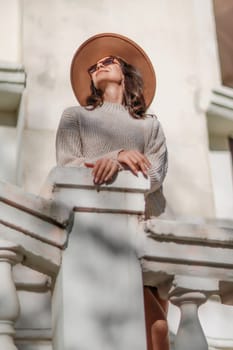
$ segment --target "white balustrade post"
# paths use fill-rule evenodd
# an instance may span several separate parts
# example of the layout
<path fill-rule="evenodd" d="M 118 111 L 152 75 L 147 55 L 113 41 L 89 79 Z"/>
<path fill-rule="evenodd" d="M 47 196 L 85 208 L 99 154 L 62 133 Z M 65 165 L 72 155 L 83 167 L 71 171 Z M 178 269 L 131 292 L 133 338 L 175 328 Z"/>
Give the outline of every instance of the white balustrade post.
<path fill-rule="evenodd" d="M 146 350 L 146 339 L 143 294 L 143 285 L 141 267 L 138 256 L 141 239 L 141 227 L 137 216 L 144 212 L 144 193 L 149 187 L 149 180 L 140 175 L 136 178 L 129 172 L 120 172 L 113 184 L 98 186 L 94 185 L 90 169 L 80 168 L 61 168 L 57 167 L 51 177 L 54 190 L 53 195 L 56 201 L 65 203 L 74 209 L 75 214 L 72 232 L 69 238 L 69 244 L 62 257 L 62 266 L 53 291 L 53 345 L 56 350 L 90 349 L 101 350 L 105 349 L 136 350 Z"/>
<path fill-rule="evenodd" d="M 175 338 L 174 344 L 175 350 L 208 350 L 208 345 L 198 317 L 198 309 L 201 304 L 205 303 L 207 298 L 203 293 L 197 292 L 191 292 L 178 296 L 173 296 L 169 299 L 173 304 L 179 307 L 181 312 L 181 317 L 179 326 L 177 334 Z"/>
<path fill-rule="evenodd" d="M 22 256 L 13 251 L 13 245 L 9 242 L 0 240 L 0 282 L 1 280 L 0 289 L 0 349 L 5 350 L 17 350 L 17 349 L 14 343 L 13 338 L 15 332 L 14 328 L 14 324 L 19 314 L 19 302 L 12 274 L 12 266 L 22 260 Z"/>

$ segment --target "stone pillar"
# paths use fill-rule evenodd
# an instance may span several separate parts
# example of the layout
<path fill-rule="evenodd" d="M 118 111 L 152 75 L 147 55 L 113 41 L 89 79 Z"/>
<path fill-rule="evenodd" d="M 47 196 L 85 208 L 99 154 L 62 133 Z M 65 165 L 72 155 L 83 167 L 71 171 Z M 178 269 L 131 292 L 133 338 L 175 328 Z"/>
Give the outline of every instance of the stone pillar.
<path fill-rule="evenodd" d="M 191 293 L 186 293 L 179 296 L 174 296 L 169 299 L 175 305 L 179 307 L 181 312 L 181 317 L 179 326 L 178 331 L 175 338 L 174 345 L 175 350 L 187 350 L 187 348 L 190 350 L 208 350 L 208 345 L 202 328 L 200 322 L 198 315 L 198 309 L 200 305 L 206 302 L 207 298 L 203 293 L 197 292 L 189 292 Z"/>
<path fill-rule="evenodd" d="M 138 215 L 144 212 L 144 193 L 149 186 L 148 181 L 143 176 L 135 177 L 129 172 L 119 173 L 117 178 L 113 184 L 96 187 L 93 183 L 90 169 L 67 168 L 59 169 L 58 167 L 54 181 L 54 198 L 72 206 L 75 213 L 74 225 L 69 241 L 68 248 L 64 251 L 61 270 L 54 289 L 53 298 L 53 318 L 54 332 L 53 345 L 59 350 L 71 350 L 75 349 L 96 350 L 146 350 L 146 341 L 143 296 L 143 288 L 141 266 L 137 255 L 140 238 Z"/>
<path fill-rule="evenodd" d="M 14 251 L 14 244 L 0 239 L 0 278 L 1 282 L 0 289 L 0 349 L 9 350 L 16 350 L 17 348 L 14 344 L 13 337 L 15 332 L 14 328 L 14 324 L 19 314 L 19 302 L 15 286 L 12 275 L 12 266 L 22 260 L 22 256 L 18 254 Z"/>

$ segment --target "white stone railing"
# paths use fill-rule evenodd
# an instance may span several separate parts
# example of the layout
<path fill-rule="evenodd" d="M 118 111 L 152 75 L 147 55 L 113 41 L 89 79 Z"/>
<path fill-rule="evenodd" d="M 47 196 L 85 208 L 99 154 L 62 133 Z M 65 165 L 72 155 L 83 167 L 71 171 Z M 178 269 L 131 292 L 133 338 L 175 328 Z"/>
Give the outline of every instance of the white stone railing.
<path fill-rule="evenodd" d="M 80 168 L 55 168 L 50 175 L 44 193 L 50 193 L 51 198 L 65 203 L 74 210 L 74 225 L 70 236 L 68 249 L 64 252 L 62 267 L 56 282 L 53 295 L 53 346 L 55 350 L 72 349 L 99 349 L 146 350 L 146 343 L 141 266 L 137 255 L 140 241 L 140 233 L 138 229 L 138 216 L 144 213 L 144 193 L 149 187 L 149 182 L 141 175 L 137 178 L 129 172 L 120 172 L 112 185 L 94 186 L 90 169 Z M 63 311 L 59 306 L 63 304 Z"/>
<path fill-rule="evenodd" d="M 1 282 L 0 287 L 0 349 L 9 350 L 16 349 L 13 338 L 15 333 L 14 324 L 19 315 L 19 302 L 16 287 L 20 289 L 34 289 L 38 291 L 38 286 L 42 287 L 42 283 L 41 279 L 37 280 L 33 277 L 31 281 L 25 281 L 24 270 L 21 274 L 17 273 L 13 276 L 12 271 L 12 267 L 17 264 L 21 264 L 45 275 L 54 280 L 58 273 L 61 264 L 62 250 L 66 247 L 68 239 L 68 232 L 72 226 L 73 216 L 72 212 L 63 205 L 54 201 L 52 202 L 36 196 L 26 194 L 17 187 L 4 183 L 0 183 L 0 278 Z"/>
<path fill-rule="evenodd" d="M 10 242 L 4 240 L 0 240 L 0 274 L 1 278 L 0 297 L 0 345 L 2 349 L 9 350 L 16 350 L 13 340 L 14 330 L 14 323 L 18 317 L 19 311 L 19 303 L 14 282 L 12 276 L 12 265 L 13 265 L 22 261 L 22 255 L 17 252 L 17 246 Z"/>
<path fill-rule="evenodd" d="M 154 219 L 146 222 L 142 230 L 147 232 L 147 236 L 144 242 L 144 255 L 142 258 L 142 266 L 144 278 L 144 284 L 152 286 L 156 286 L 161 297 L 167 299 L 180 308 L 181 314 L 180 324 L 174 345 L 176 350 L 186 350 L 189 343 L 189 349 L 208 350 L 208 345 L 198 317 L 198 310 L 199 306 L 206 302 L 212 295 L 219 295 L 223 304 L 233 305 L 233 222 L 230 221 L 210 220 L 196 222 L 174 221 Z"/>
<path fill-rule="evenodd" d="M 142 285 L 156 286 L 161 297 L 169 300 L 181 309 L 181 320 L 174 344 L 176 350 L 190 349 L 207 350 L 208 345 L 198 317 L 197 309 L 212 295 L 219 294 L 223 303 L 233 305 L 233 229 L 232 222 L 208 221 L 189 222 L 152 219 L 146 222 L 141 220 L 144 209 L 144 193 L 149 187 L 149 181 L 142 176 L 136 177 L 126 171 L 120 172 L 112 184 L 100 186 L 93 185 L 90 169 L 80 168 L 53 168 L 43 192 L 50 200 L 26 194 L 15 187 L 4 184 L 0 184 L 0 278 L 8 281 L 4 286 L 0 285 L 0 304 L 4 303 L 5 307 L 0 309 L 0 349 L 16 349 L 13 341 L 14 323 L 18 314 L 18 306 L 16 288 L 26 288 L 30 290 L 46 290 L 49 286 L 52 290 L 52 306 L 53 350 L 67 350 L 72 348 L 100 349 L 107 348 L 125 350 L 146 350 L 146 342 L 143 298 Z M 20 263 L 43 274 L 30 281 L 30 276 L 26 282 L 21 280 L 22 272 L 12 278 L 12 265 Z M 68 232 L 72 229 L 67 250 Z"/>

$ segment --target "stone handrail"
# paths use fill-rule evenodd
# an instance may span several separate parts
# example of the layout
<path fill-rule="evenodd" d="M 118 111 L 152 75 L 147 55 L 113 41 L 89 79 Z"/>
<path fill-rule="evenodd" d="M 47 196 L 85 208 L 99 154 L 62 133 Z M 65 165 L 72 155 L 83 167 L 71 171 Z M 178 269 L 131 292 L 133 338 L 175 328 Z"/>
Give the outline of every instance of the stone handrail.
<path fill-rule="evenodd" d="M 114 231 L 115 224 L 119 226 L 119 231 L 126 230 L 134 244 L 134 248 L 142 266 L 144 284 L 157 287 L 161 297 L 169 300 L 181 309 L 181 318 L 179 330 L 175 339 L 175 350 L 181 350 L 186 349 L 188 341 L 191 350 L 193 345 L 193 349 L 207 350 L 208 346 L 205 336 L 201 327 L 197 311 L 198 307 L 205 302 L 212 295 L 219 295 L 223 303 L 232 304 L 233 300 L 232 296 L 233 282 L 232 274 L 233 262 L 233 225 L 232 221 L 208 220 L 199 219 L 195 222 L 178 220 L 174 221 L 153 219 L 145 222 L 138 220 L 138 215 L 142 214 L 144 209 L 144 198 L 143 194 L 149 187 L 148 180 L 142 177 L 138 179 L 128 172 L 121 172 L 113 184 L 98 187 L 93 184 L 90 169 L 62 168 L 56 168 L 49 176 L 48 187 L 52 192 L 52 198 L 69 204 L 75 212 L 76 222 L 72 235 L 80 235 L 84 229 L 86 237 L 93 228 L 88 222 L 94 220 L 96 224 L 96 232 L 106 232 L 106 225 L 109 226 L 109 215 L 112 215 L 112 221 L 111 230 Z M 125 214 L 131 222 L 130 227 L 124 219 Z M 137 338 L 141 350 L 145 347 Z M 120 344 L 118 348 L 127 348 L 126 344 Z M 138 282 L 140 277 L 138 270 Z M 83 256 L 79 262 L 82 263 Z M 77 308 L 81 307 L 77 303 Z M 77 284 L 74 288 L 78 288 Z"/>
<path fill-rule="evenodd" d="M 51 171 L 43 191 L 48 199 L 27 194 L 12 185 L 0 183 L 0 274 L 8 281 L 5 288 L 0 287 L 0 300 L 7 300 L 5 309 L 0 309 L 0 348 L 12 350 L 16 348 L 13 342 L 14 323 L 19 311 L 15 286 L 29 290 L 52 288 L 53 348 L 57 350 L 63 350 L 73 346 L 100 349 L 111 346 L 117 349 L 146 350 L 141 270 L 142 268 L 144 285 L 157 287 L 161 298 L 168 299 L 181 310 L 180 326 L 174 342 L 176 350 L 190 349 L 207 350 L 208 345 L 198 317 L 197 309 L 212 295 L 219 295 L 223 304 L 233 305 L 233 225 L 231 221 L 207 220 L 190 221 L 153 219 L 143 222 L 144 194 L 149 188 L 149 181 L 141 175 L 137 178 L 127 171 L 120 172 L 114 182 L 108 185 L 96 186 L 93 182 L 90 169 L 80 168 L 63 168 L 57 167 Z M 34 281 L 21 281 L 20 274 L 12 276 L 12 266 L 20 262 L 42 274 Z M 68 250 L 68 234 L 71 230 Z M 87 335 L 93 332 L 93 338 Z"/>
<path fill-rule="evenodd" d="M 61 264 L 62 250 L 66 247 L 68 240 L 68 233 L 72 227 L 73 219 L 73 212 L 63 204 L 53 201 L 49 201 L 34 195 L 26 194 L 16 186 L 0 182 L 0 274 L 1 278 L 0 295 L 0 348 L 6 350 L 16 350 L 13 339 L 14 332 L 14 323 L 19 315 L 19 303 L 16 291 L 16 287 L 25 289 L 30 290 L 41 288 L 46 288 L 49 278 L 55 279 L 58 273 Z M 13 276 L 12 271 L 12 267 L 20 263 L 48 276 L 43 286 L 41 274 L 36 280 L 21 280 L 22 274 L 17 273 Z"/>
<path fill-rule="evenodd" d="M 156 286 L 161 297 L 169 300 L 180 308 L 181 312 L 181 317 L 180 324 L 177 335 L 175 339 L 175 349 L 180 350 L 186 349 L 189 343 L 189 349 L 200 349 L 207 350 L 208 346 L 198 318 L 197 309 L 202 304 L 212 295 L 219 295 L 222 302 L 228 305 L 233 305 L 233 222 L 225 220 L 202 220 L 185 222 L 181 220 L 172 221 L 155 219 L 146 222 L 143 226 L 143 230 L 147 236 L 144 240 L 144 253 L 141 259 L 144 279 L 144 284 L 152 286 Z"/>

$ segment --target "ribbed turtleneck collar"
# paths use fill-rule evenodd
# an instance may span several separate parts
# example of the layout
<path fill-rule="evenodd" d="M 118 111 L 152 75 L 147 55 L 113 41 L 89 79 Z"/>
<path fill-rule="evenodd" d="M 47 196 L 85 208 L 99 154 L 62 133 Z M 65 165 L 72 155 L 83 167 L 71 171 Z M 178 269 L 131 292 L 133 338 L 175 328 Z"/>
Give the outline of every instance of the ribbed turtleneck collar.
<path fill-rule="evenodd" d="M 127 110 L 124 105 L 118 103 L 114 103 L 105 101 L 99 108 L 100 108 L 108 112 L 126 112 Z"/>

